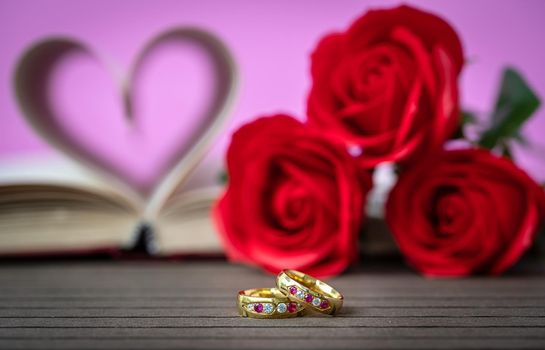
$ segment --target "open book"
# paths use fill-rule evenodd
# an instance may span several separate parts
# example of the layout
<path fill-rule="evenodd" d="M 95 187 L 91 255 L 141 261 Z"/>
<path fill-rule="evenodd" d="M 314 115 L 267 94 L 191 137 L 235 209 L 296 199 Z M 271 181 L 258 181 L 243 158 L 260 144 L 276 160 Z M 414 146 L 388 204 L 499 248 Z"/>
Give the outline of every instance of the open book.
<path fill-rule="evenodd" d="M 210 208 L 221 189 L 214 187 L 197 190 L 186 190 L 186 182 L 223 125 L 233 98 L 236 82 L 236 69 L 230 53 L 219 39 L 201 29 L 180 27 L 164 32 L 149 42 L 138 57 L 129 78 L 119 82 L 126 118 L 131 119 L 132 101 L 131 81 L 146 55 L 166 42 L 191 42 L 202 47 L 212 59 L 216 81 L 216 90 L 199 127 L 193 133 L 187 146 L 179 149 L 160 178 L 150 188 L 141 188 L 125 179 L 88 147 L 63 128 L 49 99 L 48 89 L 53 72 L 67 56 L 75 53 L 93 56 L 92 52 L 80 42 L 65 38 L 50 38 L 37 43 L 23 54 L 17 66 L 14 78 L 14 89 L 23 114 L 38 133 L 59 150 L 70 157 L 71 161 L 0 161 L 0 256 L 75 253 L 126 250 L 144 239 L 148 253 L 156 255 L 204 254 L 222 252 L 210 216 Z"/>
<path fill-rule="evenodd" d="M 129 250 L 144 240 L 148 253 L 156 255 L 204 254 L 220 253 L 222 249 L 210 216 L 211 206 L 222 190 L 220 186 L 181 191 L 172 194 L 167 202 L 153 215 L 146 216 L 142 203 L 70 162 L 63 159 L 23 160 L 0 161 L 0 248 L 0 255 L 31 255 L 97 252 L 114 252 L 118 250 Z"/>

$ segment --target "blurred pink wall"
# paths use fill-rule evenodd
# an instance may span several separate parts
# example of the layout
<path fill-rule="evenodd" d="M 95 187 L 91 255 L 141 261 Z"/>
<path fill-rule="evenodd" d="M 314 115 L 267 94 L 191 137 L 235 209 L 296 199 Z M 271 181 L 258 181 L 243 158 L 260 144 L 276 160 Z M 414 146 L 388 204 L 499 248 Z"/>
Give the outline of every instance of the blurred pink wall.
<path fill-rule="evenodd" d="M 309 54 L 320 37 L 329 31 L 346 28 L 353 19 L 370 7 L 396 5 L 398 1 L 214 1 L 209 0 L 187 1 L 128 1 L 96 0 L 91 1 L 55 0 L 42 1 L 14 0 L 1 0 L 0 5 L 0 157 L 31 153 L 50 154 L 54 151 L 33 132 L 21 117 L 14 101 L 11 89 L 12 70 L 17 56 L 34 40 L 53 34 L 69 35 L 87 42 L 92 47 L 123 65 L 127 65 L 145 41 L 162 30 L 175 25 L 193 25 L 202 26 L 216 33 L 231 49 L 238 63 L 241 76 L 240 88 L 230 123 L 199 171 L 200 182 L 212 182 L 222 165 L 222 159 L 230 132 L 241 124 L 259 115 L 280 111 L 288 112 L 300 117 L 304 116 L 306 95 L 309 88 Z M 508 63 L 520 69 L 540 96 L 545 100 L 545 49 L 543 43 L 545 32 L 545 1 L 410 1 L 409 3 L 442 15 L 458 30 L 464 44 L 466 55 L 472 63 L 465 68 L 461 82 L 462 99 L 464 107 L 483 112 L 492 106 L 501 68 Z M 540 181 L 545 181 L 545 107 L 523 129 L 534 148 L 528 150 L 516 149 L 517 161 Z"/>

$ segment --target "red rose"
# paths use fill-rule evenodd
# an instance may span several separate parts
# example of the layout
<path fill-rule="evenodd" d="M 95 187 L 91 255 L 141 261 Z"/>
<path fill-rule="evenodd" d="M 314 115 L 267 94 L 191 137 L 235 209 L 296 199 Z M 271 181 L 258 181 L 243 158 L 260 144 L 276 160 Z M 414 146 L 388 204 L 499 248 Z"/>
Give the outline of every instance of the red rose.
<path fill-rule="evenodd" d="M 545 214 L 545 195 L 543 189 L 508 159 L 497 157 L 485 150 L 469 149 L 465 150 L 445 151 L 436 158 L 423 161 L 400 176 L 388 199 L 386 210 L 386 220 L 402 252 L 413 267 L 427 275 L 466 275 L 479 272 L 498 274 L 515 263 L 532 242 L 541 221 Z"/>
<path fill-rule="evenodd" d="M 229 179 L 227 190 L 214 209 L 214 216 L 228 256 L 231 260 L 260 266 L 275 274 L 285 268 L 292 268 L 319 276 L 338 274 L 357 258 L 357 238 L 364 211 L 364 201 L 366 193 L 371 186 L 370 174 L 360 171 L 342 143 L 330 141 L 314 130 L 310 130 L 295 119 L 282 115 L 267 118 L 261 118 L 242 127 L 234 135 L 226 156 Z"/>
<path fill-rule="evenodd" d="M 322 39 L 312 55 L 311 71 L 313 82 L 308 101 L 308 114 L 310 124 L 332 133 L 349 144 L 361 146 L 362 152 L 361 165 L 370 168 L 384 161 L 409 161 L 425 152 L 440 149 L 442 144 L 458 128 L 459 118 L 457 79 L 464 61 L 462 48 L 458 36 L 451 26 L 438 16 L 406 6 L 391 9 L 370 11 L 355 21 L 346 32 L 328 35 Z"/>

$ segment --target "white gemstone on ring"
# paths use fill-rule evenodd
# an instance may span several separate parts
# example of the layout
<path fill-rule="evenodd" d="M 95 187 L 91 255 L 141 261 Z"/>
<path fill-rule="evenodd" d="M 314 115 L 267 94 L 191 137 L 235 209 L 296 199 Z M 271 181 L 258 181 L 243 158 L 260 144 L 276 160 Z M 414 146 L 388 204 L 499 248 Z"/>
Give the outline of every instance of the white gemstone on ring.
<path fill-rule="evenodd" d="M 321 299 L 316 297 L 316 299 L 315 297 L 312 301 L 312 304 L 317 307 L 319 307 L 321 302 Z"/>
<path fill-rule="evenodd" d="M 281 303 L 277 305 L 277 311 L 280 313 L 285 313 L 287 311 L 287 307 L 285 303 Z"/>
<path fill-rule="evenodd" d="M 269 314 L 273 312 L 274 311 L 274 307 L 273 305 L 269 303 L 265 303 L 264 305 L 264 309 L 263 309 L 265 313 Z"/>
<path fill-rule="evenodd" d="M 304 300 L 305 294 L 305 292 L 304 291 L 299 289 L 296 294 L 296 297 L 300 299 Z"/>

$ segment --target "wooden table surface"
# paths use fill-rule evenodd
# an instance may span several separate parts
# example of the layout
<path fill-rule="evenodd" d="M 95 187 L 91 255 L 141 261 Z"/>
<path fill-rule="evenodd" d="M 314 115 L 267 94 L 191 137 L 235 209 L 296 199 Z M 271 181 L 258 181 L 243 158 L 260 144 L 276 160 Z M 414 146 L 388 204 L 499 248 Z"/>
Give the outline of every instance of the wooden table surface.
<path fill-rule="evenodd" d="M 518 271 L 499 278 L 442 279 L 438 280 L 425 279 L 400 266 L 396 268 L 359 268 L 329 281 L 345 295 L 345 306 L 340 315 L 334 317 L 316 316 L 279 320 L 258 320 L 239 317 L 235 306 L 236 292 L 241 289 L 272 286 L 275 278 L 256 270 L 219 261 L 205 262 L 69 262 L 42 262 L 0 265 L 0 348 L 40 349 L 44 348 L 97 349 L 169 349 L 198 348 L 259 349 L 377 348 L 449 349 L 454 348 L 545 348 L 545 272 L 541 267 Z"/>

